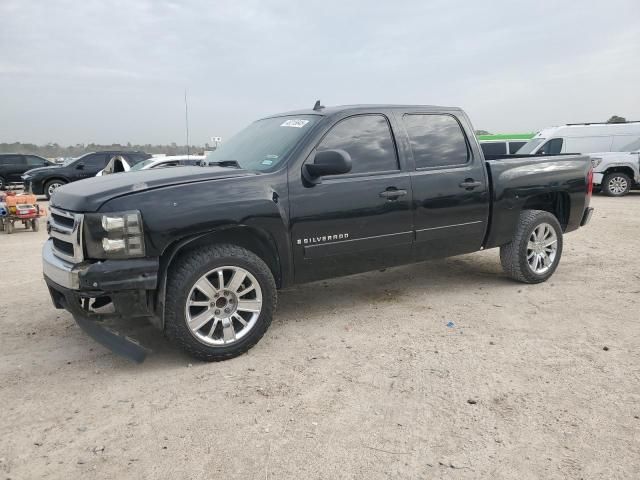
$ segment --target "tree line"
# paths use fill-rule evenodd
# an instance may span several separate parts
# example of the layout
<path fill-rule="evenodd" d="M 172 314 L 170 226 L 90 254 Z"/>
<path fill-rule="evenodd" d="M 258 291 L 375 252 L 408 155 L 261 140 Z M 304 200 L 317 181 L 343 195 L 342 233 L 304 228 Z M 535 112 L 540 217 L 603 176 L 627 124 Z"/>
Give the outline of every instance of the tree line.
<path fill-rule="evenodd" d="M 30 143 L 14 142 L 12 143 L 0 143 L 0 153 L 10 153 L 33 154 L 47 158 L 70 157 L 77 157 L 86 153 L 107 150 L 128 150 L 143 151 L 150 154 L 156 154 L 163 153 L 169 155 L 178 155 L 187 153 L 187 146 L 173 143 L 167 145 L 137 144 L 126 143 L 126 145 L 118 144 L 98 144 L 94 143 L 65 146 L 55 143 L 51 143 L 44 145 L 38 145 Z M 194 154 L 202 153 L 205 150 L 212 150 L 216 148 L 205 143 L 204 147 L 200 145 L 193 145 L 189 146 L 189 153 Z"/>

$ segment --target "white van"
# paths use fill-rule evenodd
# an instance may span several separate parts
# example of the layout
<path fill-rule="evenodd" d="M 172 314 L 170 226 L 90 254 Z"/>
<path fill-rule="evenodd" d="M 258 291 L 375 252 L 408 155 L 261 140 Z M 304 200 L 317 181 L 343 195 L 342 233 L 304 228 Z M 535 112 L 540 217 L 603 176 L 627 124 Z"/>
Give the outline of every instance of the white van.
<path fill-rule="evenodd" d="M 526 144 L 518 150 L 517 154 L 536 154 L 545 155 L 563 153 L 575 153 L 590 154 L 594 169 L 593 182 L 607 196 L 624 196 L 632 189 L 640 187 L 640 122 L 626 122 L 624 123 L 601 123 L 569 124 L 564 126 L 548 128 L 538 133 Z"/>
<path fill-rule="evenodd" d="M 578 153 L 587 154 L 605 152 L 629 152 L 631 147 L 640 140 L 640 120 L 639 122 L 570 124 L 545 129 L 536 134 L 530 141 L 518 150 L 517 154 L 538 154 L 545 155 L 563 153 Z"/>

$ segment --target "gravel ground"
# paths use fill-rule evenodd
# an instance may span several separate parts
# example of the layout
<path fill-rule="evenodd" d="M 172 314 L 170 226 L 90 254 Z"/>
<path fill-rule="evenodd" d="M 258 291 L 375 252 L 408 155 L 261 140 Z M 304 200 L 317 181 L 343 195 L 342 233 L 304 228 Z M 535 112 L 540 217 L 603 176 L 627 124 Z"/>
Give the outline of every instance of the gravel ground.
<path fill-rule="evenodd" d="M 172 347 L 150 326 L 134 323 L 129 330 L 155 350 L 143 365 L 133 365 L 109 353 L 81 332 L 67 312 L 53 309 L 40 272 L 40 248 L 47 234 L 20 231 L 12 235 L 0 234 L 0 477 L 15 479 L 46 478 L 296 479 L 463 478 L 638 478 L 640 470 L 640 314 L 640 192 L 621 199 L 594 197 L 596 211 L 591 225 L 567 236 L 561 266 L 548 283 L 530 286 L 512 282 L 501 274 L 497 250 L 300 286 L 281 292 L 277 316 L 263 340 L 246 355 L 218 364 L 197 363 Z"/>

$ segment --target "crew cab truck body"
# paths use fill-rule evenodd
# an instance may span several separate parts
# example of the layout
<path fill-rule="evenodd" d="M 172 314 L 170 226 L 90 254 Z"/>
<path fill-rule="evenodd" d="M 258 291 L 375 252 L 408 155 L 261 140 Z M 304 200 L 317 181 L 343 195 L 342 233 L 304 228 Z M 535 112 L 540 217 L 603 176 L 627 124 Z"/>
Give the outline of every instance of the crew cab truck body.
<path fill-rule="evenodd" d="M 322 107 L 263 118 L 248 127 L 207 157 L 210 166 L 132 172 L 90 179 L 57 189 L 51 199 L 50 236 L 43 249 L 44 275 L 55 306 L 69 310 L 83 329 L 116 352 L 137 360 L 144 359 L 144 348 L 99 326 L 101 321 L 143 315 L 192 355 L 205 360 L 219 360 L 236 356 L 253 346 L 269 327 L 276 303 L 276 290 L 288 285 L 498 247 L 506 274 L 518 280 L 535 284 L 551 277 L 561 257 L 563 235 L 590 221 L 591 165 L 588 157 L 577 155 L 484 159 L 467 117 L 461 109 L 429 106 L 375 106 Z"/>

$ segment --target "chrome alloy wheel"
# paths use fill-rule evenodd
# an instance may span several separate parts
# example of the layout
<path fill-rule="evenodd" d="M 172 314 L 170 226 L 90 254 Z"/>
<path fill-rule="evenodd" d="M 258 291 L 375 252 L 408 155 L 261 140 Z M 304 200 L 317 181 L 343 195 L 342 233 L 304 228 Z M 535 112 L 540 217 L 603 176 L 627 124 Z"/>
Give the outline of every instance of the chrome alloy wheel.
<path fill-rule="evenodd" d="M 192 334 L 201 342 L 208 345 L 219 346 L 229 345 L 238 341 L 250 332 L 255 325 L 262 309 L 262 292 L 259 284 L 255 277 L 245 269 L 233 266 L 226 266 L 213 269 L 198 279 L 191 289 L 187 298 L 185 310 L 187 324 Z"/>
<path fill-rule="evenodd" d="M 628 187 L 628 183 L 625 177 L 618 176 L 614 176 L 609 180 L 608 184 L 608 188 L 611 193 L 618 195 L 625 193 Z"/>
<path fill-rule="evenodd" d="M 534 229 L 529 238 L 527 245 L 527 261 L 530 269 L 536 274 L 541 275 L 545 273 L 552 267 L 556 257 L 558 246 L 558 241 L 556 233 L 552 226 L 547 223 L 541 223 Z"/>
<path fill-rule="evenodd" d="M 55 190 L 63 185 L 63 183 L 55 182 L 53 183 L 51 183 L 48 188 L 48 192 L 49 197 L 52 195 Z"/>

